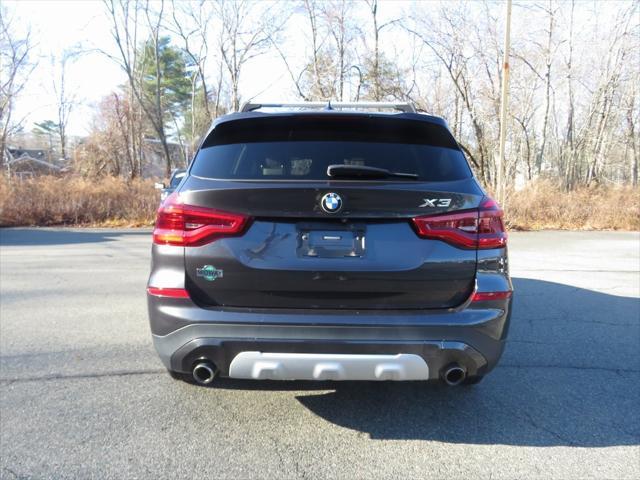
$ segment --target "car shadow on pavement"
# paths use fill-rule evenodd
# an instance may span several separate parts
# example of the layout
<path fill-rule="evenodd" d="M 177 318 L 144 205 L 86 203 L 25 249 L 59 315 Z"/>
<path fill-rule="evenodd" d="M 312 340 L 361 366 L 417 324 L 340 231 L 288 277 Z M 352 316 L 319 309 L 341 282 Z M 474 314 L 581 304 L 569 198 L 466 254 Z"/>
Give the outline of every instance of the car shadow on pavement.
<path fill-rule="evenodd" d="M 301 390 L 296 398 L 306 408 L 325 420 L 342 427 L 366 433 L 373 439 L 419 439 L 453 443 L 596 447 L 640 444 L 640 356 L 640 299 L 616 296 L 546 281 L 516 278 L 514 282 L 516 293 L 508 346 L 499 366 L 478 385 L 449 388 L 437 384 L 411 383 L 339 382 L 318 384 L 310 382 L 268 383 L 221 380 L 217 388 Z"/>
<path fill-rule="evenodd" d="M 48 228 L 0 228 L 0 246 L 42 246 L 107 242 L 113 241 L 122 236 L 147 236 L 151 243 L 151 234 L 149 229 L 131 230 L 129 229 L 120 231 L 111 229 L 70 229 Z"/>

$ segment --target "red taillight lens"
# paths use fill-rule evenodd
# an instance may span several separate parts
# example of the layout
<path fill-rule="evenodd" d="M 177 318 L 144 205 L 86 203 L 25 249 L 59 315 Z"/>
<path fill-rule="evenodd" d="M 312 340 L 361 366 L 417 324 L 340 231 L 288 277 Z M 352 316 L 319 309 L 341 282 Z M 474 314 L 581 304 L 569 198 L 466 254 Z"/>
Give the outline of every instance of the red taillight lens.
<path fill-rule="evenodd" d="M 481 249 L 498 248 L 506 246 L 507 242 L 507 234 L 503 222 L 503 211 L 496 201 L 490 198 L 486 198 L 481 204 L 479 210 L 478 246 Z"/>
<path fill-rule="evenodd" d="M 183 204 L 180 200 L 178 194 L 174 193 L 167 198 L 158 210 L 153 235 L 154 243 L 164 245 L 189 246 L 201 246 L 223 236 L 231 236 L 240 234 L 246 227 L 250 219 L 246 215 L 229 213 L 207 208 Z"/>
<path fill-rule="evenodd" d="M 460 213 L 417 217 L 413 219 L 413 223 L 420 237 L 441 240 L 463 248 L 477 248 L 477 236 L 478 211 L 469 211 Z"/>
<path fill-rule="evenodd" d="M 150 295 L 159 297 L 176 298 L 190 298 L 188 292 L 183 288 L 167 288 L 151 287 L 147 287 L 147 291 Z"/>
<path fill-rule="evenodd" d="M 473 302 L 487 301 L 496 300 L 505 300 L 511 297 L 512 293 L 511 291 L 501 291 L 497 292 L 475 292 L 472 299 Z"/>
<path fill-rule="evenodd" d="M 450 214 L 443 214 L 417 217 L 413 218 L 413 223 L 419 236 L 423 238 L 428 238 L 441 240 L 461 248 L 474 249 L 484 249 L 504 247 L 508 238 L 502 220 L 503 212 L 493 199 L 488 198 L 483 201 L 478 210 L 472 210 Z"/>

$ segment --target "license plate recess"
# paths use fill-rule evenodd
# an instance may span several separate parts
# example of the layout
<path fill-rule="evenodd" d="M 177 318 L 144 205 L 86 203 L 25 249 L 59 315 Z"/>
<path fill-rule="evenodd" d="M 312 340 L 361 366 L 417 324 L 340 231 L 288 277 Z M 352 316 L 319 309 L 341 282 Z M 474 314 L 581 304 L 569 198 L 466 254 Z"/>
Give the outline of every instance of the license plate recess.
<path fill-rule="evenodd" d="M 362 224 L 349 224 L 337 225 L 333 224 L 329 225 L 321 223 L 302 223 L 297 225 L 298 235 L 298 244 L 297 253 L 299 257 L 330 258 L 355 257 L 362 257 L 365 253 L 365 235 L 366 227 Z"/>

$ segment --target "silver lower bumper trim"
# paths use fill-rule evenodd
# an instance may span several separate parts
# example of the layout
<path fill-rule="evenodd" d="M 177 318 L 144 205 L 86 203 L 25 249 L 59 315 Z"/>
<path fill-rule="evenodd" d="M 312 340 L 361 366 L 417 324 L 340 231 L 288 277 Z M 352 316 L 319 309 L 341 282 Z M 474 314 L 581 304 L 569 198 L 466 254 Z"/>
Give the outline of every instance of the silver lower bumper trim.
<path fill-rule="evenodd" d="M 429 369 L 427 364 L 420 356 L 413 354 L 381 355 L 355 354 L 280 353 L 267 353 L 247 351 L 237 354 L 229 366 L 229 376 L 233 378 L 273 380 L 393 380 L 397 381 L 410 380 L 427 380 L 429 376 Z"/>

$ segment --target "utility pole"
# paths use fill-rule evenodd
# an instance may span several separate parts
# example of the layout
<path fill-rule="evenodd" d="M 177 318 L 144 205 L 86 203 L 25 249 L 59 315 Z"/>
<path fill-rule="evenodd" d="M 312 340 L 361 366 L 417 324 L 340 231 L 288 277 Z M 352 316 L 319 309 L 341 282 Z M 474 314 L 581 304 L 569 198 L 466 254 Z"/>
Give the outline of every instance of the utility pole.
<path fill-rule="evenodd" d="M 498 200 L 504 207 L 505 201 L 506 180 L 505 177 L 506 173 L 505 156 L 506 126 L 507 122 L 508 110 L 509 76 L 510 36 L 511 18 L 512 0 L 507 0 L 506 4 L 504 45 L 502 79 L 500 125 L 499 152 L 498 160 L 497 191 Z"/>

